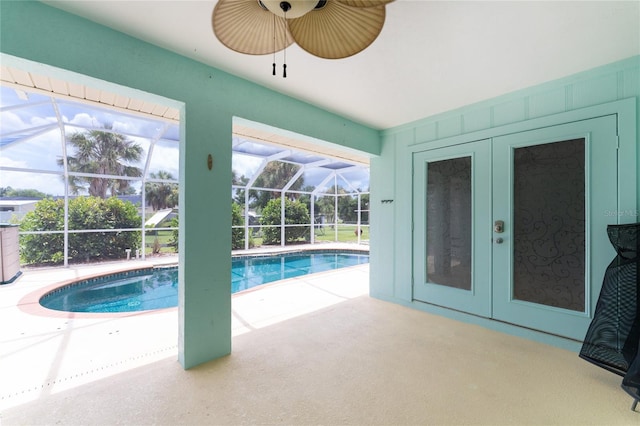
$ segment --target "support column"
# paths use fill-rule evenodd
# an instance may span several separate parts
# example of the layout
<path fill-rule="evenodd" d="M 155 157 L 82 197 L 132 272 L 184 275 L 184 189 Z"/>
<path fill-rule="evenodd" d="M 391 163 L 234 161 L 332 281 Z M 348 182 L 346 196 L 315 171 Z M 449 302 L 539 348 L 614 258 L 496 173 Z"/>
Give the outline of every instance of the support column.
<path fill-rule="evenodd" d="M 231 205 L 228 191 L 231 186 L 232 116 L 211 109 L 209 105 L 194 103 L 186 105 L 188 110 L 181 112 L 183 126 L 181 130 L 180 173 L 180 225 L 179 255 L 180 259 L 179 278 L 179 361 L 186 370 L 207 361 L 227 355 L 231 352 Z M 212 169 L 208 168 L 208 154 L 213 156 Z"/>

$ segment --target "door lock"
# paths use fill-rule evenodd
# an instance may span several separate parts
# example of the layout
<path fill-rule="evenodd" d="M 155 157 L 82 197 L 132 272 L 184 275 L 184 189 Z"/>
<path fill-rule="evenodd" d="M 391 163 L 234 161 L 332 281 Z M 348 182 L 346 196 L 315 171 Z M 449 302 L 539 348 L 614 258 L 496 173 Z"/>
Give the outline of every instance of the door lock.
<path fill-rule="evenodd" d="M 503 233 L 504 231 L 504 221 L 500 220 L 496 220 L 494 223 L 494 232 L 497 233 Z"/>

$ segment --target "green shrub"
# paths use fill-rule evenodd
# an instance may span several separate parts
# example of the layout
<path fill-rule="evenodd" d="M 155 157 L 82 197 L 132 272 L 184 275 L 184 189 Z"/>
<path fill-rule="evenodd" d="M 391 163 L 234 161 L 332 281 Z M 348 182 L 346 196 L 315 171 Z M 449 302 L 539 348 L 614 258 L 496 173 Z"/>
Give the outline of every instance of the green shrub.
<path fill-rule="evenodd" d="M 44 234 L 22 235 L 20 238 L 20 247 L 21 263 L 33 264 L 62 263 L 64 259 L 64 237 L 62 233 L 55 234 Z M 48 198 L 37 202 L 34 210 L 26 214 L 20 225 L 20 231 L 62 231 L 64 228 L 64 200 L 55 200 Z"/>
<path fill-rule="evenodd" d="M 244 228 L 232 228 L 232 249 L 244 249 Z M 233 201 L 232 206 L 232 226 L 242 226 L 244 223 L 242 212 L 242 207 Z M 178 251 L 179 229 L 172 230 L 172 235 L 168 243 L 168 246 L 173 247 L 176 253 Z M 179 220 L 177 216 L 171 220 L 170 227 L 179 228 Z"/>
<path fill-rule="evenodd" d="M 114 197 L 107 199 L 89 196 L 69 200 L 69 230 L 112 229 L 125 229 L 139 227 L 141 220 L 136 207 L 131 202 L 125 202 Z M 96 260 L 126 258 L 125 248 L 134 251 L 140 247 L 141 236 L 139 231 L 116 232 L 70 233 L 68 253 L 70 261 L 77 262 Z M 54 264 L 63 262 L 63 234 L 37 234 L 35 235 L 26 235 L 21 238 L 21 252 L 22 262 L 28 264 Z M 64 221 L 64 200 L 45 199 L 38 202 L 34 211 L 27 213 L 21 225 L 21 231 L 62 230 Z"/>
<path fill-rule="evenodd" d="M 304 224 L 308 225 L 310 222 L 310 216 L 306 205 L 298 200 L 294 201 L 285 198 L 285 225 L 300 224 Z M 262 215 L 259 222 L 263 225 L 281 225 L 281 199 L 277 198 L 269 201 L 262 211 Z M 292 242 L 301 239 L 305 239 L 309 230 L 309 226 L 301 226 L 299 227 L 286 227 L 285 232 L 285 242 Z M 263 244 L 279 244 L 281 240 L 281 231 L 280 226 L 263 227 Z"/>
<path fill-rule="evenodd" d="M 245 233 L 244 228 L 232 228 L 232 249 L 244 249 L 245 237 Z M 244 226 L 244 219 L 242 213 L 242 207 L 238 204 L 232 201 L 232 226 Z"/>
<path fill-rule="evenodd" d="M 171 236 L 167 244 L 168 246 L 173 248 L 176 253 L 178 253 L 179 241 L 179 229 L 173 229 L 171 232 Z M 177 216 L 170 220 L 169 227 L 176 228 L 180 227 L 179 226 L 179 216 Z"/>

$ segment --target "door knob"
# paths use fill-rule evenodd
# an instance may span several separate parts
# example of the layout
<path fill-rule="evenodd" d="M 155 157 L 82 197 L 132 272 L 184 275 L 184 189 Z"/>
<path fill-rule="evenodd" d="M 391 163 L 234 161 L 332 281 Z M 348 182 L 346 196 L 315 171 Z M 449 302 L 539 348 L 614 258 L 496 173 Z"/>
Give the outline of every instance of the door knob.
<path fill-rule="evenodd" d="M 504 242 L 503 238 L 500 237 L 495 239 L 496 244 L 502 244 Z"/>
<path fill-rule="evenodd" d="M 494 223 L 494 232 L 497 233 L 503 233 L 504 231 L 504 221 L 500 220 L 496 220 Z"/>

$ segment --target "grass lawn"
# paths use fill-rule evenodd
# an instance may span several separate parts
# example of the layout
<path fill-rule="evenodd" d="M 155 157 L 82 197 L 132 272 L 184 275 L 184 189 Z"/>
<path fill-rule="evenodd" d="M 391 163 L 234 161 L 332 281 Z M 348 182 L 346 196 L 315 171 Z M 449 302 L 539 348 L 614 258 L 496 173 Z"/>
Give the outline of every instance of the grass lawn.
<path fill-rule="evenodd" d="M 358 225 L 338 225 L 337 242 L 357 243 L 358 240 L 356 230 Z M 332 226 L 326 226 L 315 230 L 315 241 L 325 241 L 332 242 L 336 241 L 336 233 Z M 360 238 L 363 240 L 369 240 L 369 226 L 361 226 L 362 233 Z"/>
<path fill-rule="evenodd" d="M 357 243 L 356 225 L 338 225 L 337 241 L 334 227 L 325 224 L 324 228 L 315 228 L 315 242 L 334 242 Z M 145 245 L 145 254 L 152 254 L 156 238 L 160 246 L 160 253 L 175 253 L 174 249 L 168 245 L 172 237 L 172 231 L 147 231 Z M 361 241 L 369 241 L 369 226 L 361 226 L 362 232 L 361 237 Z M 263 243 L 263 238 L 254 236 L 252 240 L 254 247 L 260 247 Z"/>
<path fill-rule="evenodd" d="M 325 224 L 324 228 L 315 228 L 315 242 L 334 242 L 355 243 L 359 242 L 356 233 L 357 225 L 338 225 L 337 240 L 335 231 L 333 227 Z M 369 241 L 369 226 L 361 226 L 362 232 L 361 237 L 361 241 Z M 255 247 L 261 246 L 263 242 L 263 238 L 254 236 L 252 240 Z"/>
<path fill-rule="evenodd" d="M 176 253 L 175 249 L 168 245 L 172 237 L 172 231 L 166 230 L 159 231 L 147 231 L 146 235 L 145 248 L 145 254 L 153 254 L 153 249 L 155 244 L 156 238 L 160 246 L 160 253 Z"/>

